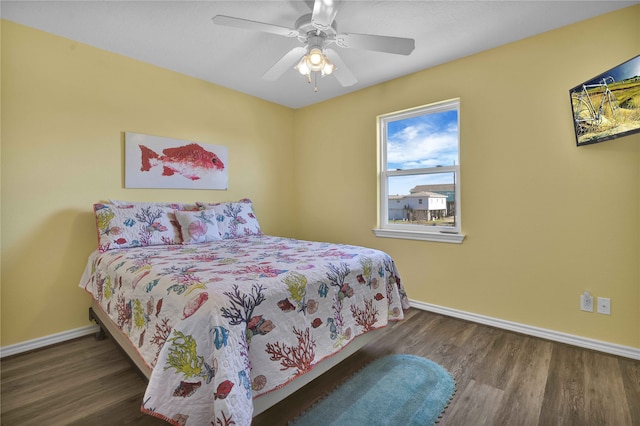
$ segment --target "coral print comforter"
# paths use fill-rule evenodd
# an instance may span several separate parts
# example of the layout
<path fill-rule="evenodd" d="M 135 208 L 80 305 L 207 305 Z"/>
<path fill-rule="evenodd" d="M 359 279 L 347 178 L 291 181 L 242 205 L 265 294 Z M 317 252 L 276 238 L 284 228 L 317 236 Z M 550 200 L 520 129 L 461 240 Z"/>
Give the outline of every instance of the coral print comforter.
<path fill-rule="evenodd" d="M 401 320 L 408 301 L 393 261 L 386 253 L 377 250 L 353 246 L 303 241 L 263 235 L 257 235 L 194 245 L 171 245 L 127 248 L 91 253 L 80 285 L 90 294 L 130 340 L 153 371 L 142 405 L 143 412 L 182 425 L 250 425 L 252 416 L 252 398 L 283 386 L 295 378 L 309 371 L 321 360 L 338 352 L 358 335 L 386 325 L 389 320 Z"/>

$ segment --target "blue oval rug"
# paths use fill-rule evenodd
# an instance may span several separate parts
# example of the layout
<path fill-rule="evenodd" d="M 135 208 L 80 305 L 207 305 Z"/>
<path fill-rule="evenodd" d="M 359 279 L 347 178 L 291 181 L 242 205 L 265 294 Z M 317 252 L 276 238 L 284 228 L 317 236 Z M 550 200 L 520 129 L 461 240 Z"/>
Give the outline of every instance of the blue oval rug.
<path fill-rule="evenodd" d="M 455 381 L 447 370 L 431 360 L 411 355 L 397 354 L 383 357 L 369 364 L 347 380 L 334 391 L 290 423 L 297 426 L 326 425 L 352 426 L 361 425 L 432 425 L 436 423 L 455 392 Z"/>

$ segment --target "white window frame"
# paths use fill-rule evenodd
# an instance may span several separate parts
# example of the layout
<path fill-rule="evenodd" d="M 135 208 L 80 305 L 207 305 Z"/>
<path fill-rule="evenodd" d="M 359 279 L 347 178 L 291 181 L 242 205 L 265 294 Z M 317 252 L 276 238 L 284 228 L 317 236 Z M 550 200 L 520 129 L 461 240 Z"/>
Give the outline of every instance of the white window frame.
<path fill-rule="evenodd" d="M 378 198 L 379 211 L 378 216 L 378 228 L 372 230 L 377 237 L 395 238 L 453 243 L 462 243 L 465 237 L 461 230 L 460 173 L 459 159 L 456 165 L 402 170 L 387 170 L 387 145 L 388 123 L 424 115 L 453 110 L 457 110 L 458 116 L 458 158 L 460 158 L 460 98 L 449 100 L 377 116 L 378 158 L 379 193 Z M 388 218 L 388 179 L 392 177 L 431 174 L 440 174 L 443 173 L 454 173 L 455 189 L 455 227 L 389 223 Z"/>

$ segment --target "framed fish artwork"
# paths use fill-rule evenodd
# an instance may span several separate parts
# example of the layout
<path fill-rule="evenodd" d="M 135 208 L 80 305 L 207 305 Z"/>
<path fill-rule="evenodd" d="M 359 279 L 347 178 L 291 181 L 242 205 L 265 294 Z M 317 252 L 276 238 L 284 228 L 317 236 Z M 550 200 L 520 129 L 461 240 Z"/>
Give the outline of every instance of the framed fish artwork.
<path fill-rule="evenodd" d="M 228 156 L 227 147 L 129 132 L 125 132 L 125 188 L 134 188 L 195 189 L 211 189 L 224 190 L 228 189 L 228 172 L 227 168 Z"/>

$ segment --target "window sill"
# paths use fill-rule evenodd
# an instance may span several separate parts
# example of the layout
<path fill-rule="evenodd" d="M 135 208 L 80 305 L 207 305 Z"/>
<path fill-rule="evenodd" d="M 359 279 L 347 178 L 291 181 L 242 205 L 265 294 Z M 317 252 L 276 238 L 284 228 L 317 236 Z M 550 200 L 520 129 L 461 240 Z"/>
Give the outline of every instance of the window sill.
<path fill-rule="evenodd" d="M 377 229 L 373 229 L 374 234 L 378 237 L 404 239 L 438 242 L 453 243 L 459 244 L 463 242 L 465 235 L 456 233 L 428 232 L 407 231 L 401 230 Z"/>

